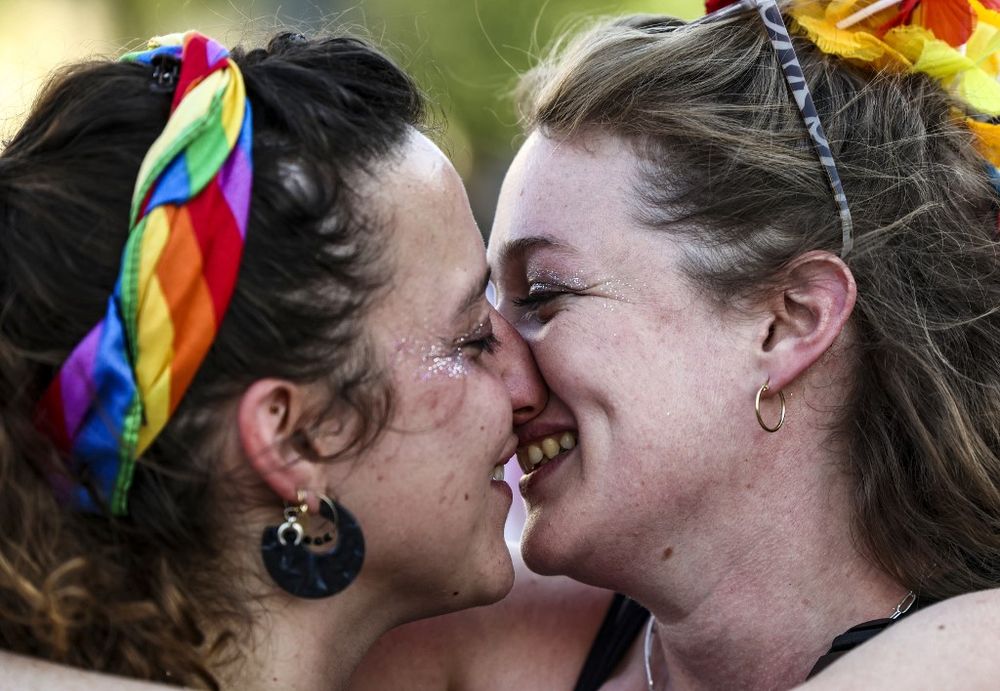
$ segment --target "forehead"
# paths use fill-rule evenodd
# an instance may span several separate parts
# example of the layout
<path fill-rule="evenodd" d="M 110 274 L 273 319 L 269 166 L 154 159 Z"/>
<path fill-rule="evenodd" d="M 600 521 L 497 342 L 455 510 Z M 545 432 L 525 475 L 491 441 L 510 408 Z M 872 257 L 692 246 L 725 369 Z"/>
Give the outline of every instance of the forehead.
<path fill-rule="evenodd" d="M 374 185 L 377 204 L 382 209 L 387 232 L 388 251 L 394 271 L 393 290 L 386 302 L 405 310 L 411 318 L 425 320 L 449 313 L 470 286 L 480 282 L 485 269 L 485 255 L 482 239 L 474 220 L 462 182 L 454 168 L 440 149 L 424 136 L 414 131 L 409 137 L 400 156 L 386 163 L 376 171 L 370 184 Z"/>
<path fill-rule="evenodd" d="M 557 243 L 589 252 L 623 247 L 622 243 L 608 244 L 620 231 L 637 227 L 629 210 L 636 167 L 636 158 L 629 145 L 621 139 L 602 135 L 578 137 L 570 141 L 557 141 L 534 131 L 528 138 L 513 162 L 502 187 L 489 248 L 491 263 L 500 260 L 510 248 L 526 237 L 545 237 Z"/>

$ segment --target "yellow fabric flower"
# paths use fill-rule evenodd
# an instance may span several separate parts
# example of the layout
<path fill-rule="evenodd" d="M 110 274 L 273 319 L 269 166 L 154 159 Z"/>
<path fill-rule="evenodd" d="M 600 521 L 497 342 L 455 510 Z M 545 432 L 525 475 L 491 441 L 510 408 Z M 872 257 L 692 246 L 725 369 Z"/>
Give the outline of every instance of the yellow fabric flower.
<path fill-rule="evenodd" d="M 796 23 L 822 51 L 849 59 L 869 63 L 877 69 L 905 69 L 924 73 L 939 81 L 945 89 L 952 93 L 976 112 L 992 116 L 1000 115 L 1000 84 L 996 81 L 1000 68 L 1000 13 L 990 9 L 977 0 L 968 0 L 979 21 L 963 51 L 937 38 L 929 28 L 914 24 L 896 26 L 878 37 L 878 27 L 884 24 L 886 13 L 893 13 L 890 7 L 845 29 L 838 28 L 835 24 L 859 10 L 860 0 L 835 0 L 825 4 L 811 2 L 794 5 L 790 11 Z"/>

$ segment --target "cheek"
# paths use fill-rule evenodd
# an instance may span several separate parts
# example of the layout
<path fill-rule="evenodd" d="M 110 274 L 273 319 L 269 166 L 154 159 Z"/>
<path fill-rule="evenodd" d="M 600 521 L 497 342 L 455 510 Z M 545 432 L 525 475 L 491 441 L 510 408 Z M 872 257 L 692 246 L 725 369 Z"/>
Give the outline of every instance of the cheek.
<path fill-rule="evenodd" d="M 510 395 L 500 378 L 481 370 L 470 362 L 467 375 L 459 377 L 433 377 L 411 384 L 405 396 L 400 396 L 397 417 L 407 429 L 425 431 L 438 441 L 435 445 L 460 458 L 496 452 L 495 446 L 512 434 L 512 416 Z"/>
<path fill-rule="evenodd" d="M 407 428 L 434 429 L 444 424 L 462 404 L 466 388 L 467 370 L 464 364 L 455 364 L 449 369 L 440 368 L 428 369 L 418 362 L 411 367 L 403 368 L 395 375 L 396 417 Z"/>
<path fill-rule="evenodd" d="M 573 402 L 565 398 L 587 391 L 610 394 L 620 388 L 620 383 L 640 377 L 649 370 L 654 353 L 650 353 L 641 332 L 641 325 L 607 309 L 599 309 L 562 314 L 539 330 L 529 343 L 543 378 L 553 391 L 568 403 Z"/>

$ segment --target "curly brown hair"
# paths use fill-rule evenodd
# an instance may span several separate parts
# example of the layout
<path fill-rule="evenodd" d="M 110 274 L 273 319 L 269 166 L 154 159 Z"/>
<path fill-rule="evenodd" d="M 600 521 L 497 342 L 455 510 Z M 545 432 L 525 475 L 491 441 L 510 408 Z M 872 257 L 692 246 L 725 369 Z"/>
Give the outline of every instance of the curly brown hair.
<path fill-rule="evenodd" d="M 1000 259 L 996 234 L 998 199 L 959 104 L 924 74 L 870 70 L 824 53 L 799 35 L 794 43 L 836 160 L 854 218 L 855 247 L 846 260 L 857 282 L 858 299 L 852 316 L 851 387 L 831 430 L 848 448 L 845 467 L 854 477 L 855 527 L 862 547 L 885 571 L 929 601 L 1000 585 Z M 561 139 L 596 130 L 631 142 L 640 160 L 634 210 L 642 224 L 686 238 L 685 274 L 722 304 L 782 285 L 783 269 L 797 256 L 814 249 L 840 254 L 841 228 L 836 206 L 766 34 L 754 15 L 690 28 L 668 17 L 639 16 L 607 21 L 560 46 L 521 81 L 520 92 L 526 127 Z"/>
<path fill-rule="evenodd" d="M 84 515 L 57 505 L 43 470 L 63 464 L 33 421 L 35 405 L 65 357 L 101 316 L 112 291 L 127 233 L 130 196 L 141 160 L 168 120 L 171 95 L 151 92 L 148 66 L 98 60 L 70 66 L 48 82 L 26 122 L 0 154 L 0 488 L 0 647 L 69 664 L 151 680 L 217 688 L 212 668 L 235 653 L 230 643 L 249 625 L 245 595 L 219 574 L 241 562 L 226 544 L 232 533 L 214 507 L 218 498 L 219 415 L 254 381 L 265 376 L 324 385 L 329 396 L 312 417 L 317 424 L 332 410 L 352 409 L 361 424 L 346 454 L 355 454 L 376 439 L 391 411 L 389 382 L 367 336 L 364 317 L 388 283 L 379 223 L 365 203 L 357 173 L 397 154 L 410 130 L 422 122 L 423 101 L 412 81 L 388 59 L 362 40 L 344 37 L 309 40 L 283 33 L 261 49 L 234 51 L 254 113 L 254 180 L 247 239 L 236 290 L 215 342 L 172 421 L 137 465 L 128 516 Z"/>

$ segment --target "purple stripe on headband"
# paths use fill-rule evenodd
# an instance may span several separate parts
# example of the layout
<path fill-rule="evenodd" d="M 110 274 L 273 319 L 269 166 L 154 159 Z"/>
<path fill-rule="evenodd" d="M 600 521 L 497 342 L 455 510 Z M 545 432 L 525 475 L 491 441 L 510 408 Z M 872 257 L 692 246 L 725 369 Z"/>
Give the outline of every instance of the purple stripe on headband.
<path fill-rule="evenodd" d="M 60 372 L 60 383 L 67 437 L 71 439 L 75 437 L 96 393 L 93 378 L 94 365 L 103 325 L 103 321 L 94 326 L 72 353 Z"/>
<path fill-rule="evenodd" d="M 216 63 L 228 56 L 228 50 L 220 44 L 210 39 L 206 43 L 206 50 L 207 64 L 214 67 Z"/>
<path fill-rule="evenodd" d="M 252 168 L 250 160 L 250 150 L 252 134 L 250 107 L 248 102 L 244 120 L 237 143 L 218 175 L 219 184 L 237 224 L 241 237 L 245 239 L 247 225 L 252 183 Z"/>

